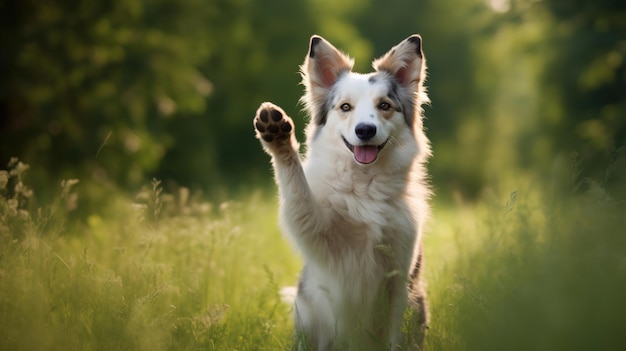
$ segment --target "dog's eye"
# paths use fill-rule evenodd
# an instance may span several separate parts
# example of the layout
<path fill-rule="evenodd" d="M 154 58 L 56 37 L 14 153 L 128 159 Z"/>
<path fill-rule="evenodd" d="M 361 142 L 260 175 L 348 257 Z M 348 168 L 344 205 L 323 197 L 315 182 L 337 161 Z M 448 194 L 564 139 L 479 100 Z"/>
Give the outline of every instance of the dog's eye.
<path fill-rule="evenodd" d="M 389 103 L 385 102 L 381 102 L 378 104 L 378 108 L 384 111 L 388 111 L 391 107 L 391 105 Z"/>
<path fill-rule="evenodd" d="M 347 103 L 343 103 L 340 107 L 340 108 L 343 112 L 347 112 L 351 110 L 352 108 L 352 106 L 351 105 Z"/>

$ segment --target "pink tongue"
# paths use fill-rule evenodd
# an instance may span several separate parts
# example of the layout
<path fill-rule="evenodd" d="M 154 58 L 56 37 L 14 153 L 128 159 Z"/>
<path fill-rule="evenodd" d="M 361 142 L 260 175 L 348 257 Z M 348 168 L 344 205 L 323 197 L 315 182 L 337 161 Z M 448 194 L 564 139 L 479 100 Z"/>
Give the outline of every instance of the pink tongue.
<path fill-rule="evenodd" d="M 378 151 L 377 146 L 369 145 L 363 146 L 354 146 L 354 154 L 357 161 L 364 164 L 368 164 L 372 162 L 376 159 Z"/>

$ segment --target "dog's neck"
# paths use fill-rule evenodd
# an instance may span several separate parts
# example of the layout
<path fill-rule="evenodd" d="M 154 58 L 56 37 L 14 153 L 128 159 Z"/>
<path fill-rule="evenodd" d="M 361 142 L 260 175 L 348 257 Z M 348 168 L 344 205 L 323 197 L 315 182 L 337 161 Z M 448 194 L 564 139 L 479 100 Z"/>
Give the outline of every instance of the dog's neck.
<path fill-rule="evenodd" d="M 313 162 L 309 159 L 306 169 L 307 178 L 314 192 L 317 191 L 349 194 L 382 200 L 390 200 L 397 198 L 406 193 L 407 181 L 411 178 L 412 170 L 412 165 L 389 167 L 384 157 L 368 165 L 359 164 L 350 157 L 342 157 L 330 162 Z M 314 159 L 317 155 L 308 155 Z"/>

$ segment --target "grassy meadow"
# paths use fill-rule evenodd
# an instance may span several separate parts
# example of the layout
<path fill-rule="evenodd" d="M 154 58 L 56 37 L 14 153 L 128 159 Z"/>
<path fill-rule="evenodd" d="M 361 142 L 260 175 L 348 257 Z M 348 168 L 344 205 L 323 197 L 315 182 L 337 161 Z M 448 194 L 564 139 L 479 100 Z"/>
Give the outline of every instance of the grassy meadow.
<path fill-rule="evenodd" d="M 0 173 L 0 350 L 289 350 L 291 345 L 291 309 L 280 301 L 278 291 L 282 286 L 295 284 L 301 262 L 278 230 L 275 196 L 260 191 L 223 203 L 208 203 L 191 196 L 185 187 L 166 195 L 157 179 L 135 196 L 118 196 L 99 211 L 80 217 L 72 214 L 80 204 L 80 181 L 65 180 L 58 189 L 58 196 L 50 203 L 37 203 L 36 196 L 24 180 L 28 166 L 14 159 L 6 171 Z M 426 239 L 426 272 L 432 320 L 425 348 L 431 350 L 618 350 L 626 343 L 626 223 L 623 199 L 609 193 L 604 183 L 585 179 L 575 182 L 578 192 L 548 192 L 538 183 L 502 196 L 487 193 L 477 202 L 435 200 L 433 218 Z"/>
<path fill-rule="evenodd" d="M 58 201 L 30 209 L 26 201 L 35 195 L 20 179 L 27 166 L 20 163 L 8 172 L 0 173 L 1 192 L 0 209 L 0 350 L 272 350 L 288 348 L 291 331 L 289 308 L 278 299 L 278 287 L 293 282 L 298 270 L 298 261 L 281 237 L 276 225 L 276 210 L 274 204 L 253 193 L 243 202 L 205 203 L 193 200 L 183 188 L 177 195 L 163 194 L 159 182 L 155 181 L 135 198 L 119 198 L 99 213 L 93 213 L 84 220 L 72 220 L 69 211 L 77 202 L 80 183 L 66 182 L 60 187 Z"/>

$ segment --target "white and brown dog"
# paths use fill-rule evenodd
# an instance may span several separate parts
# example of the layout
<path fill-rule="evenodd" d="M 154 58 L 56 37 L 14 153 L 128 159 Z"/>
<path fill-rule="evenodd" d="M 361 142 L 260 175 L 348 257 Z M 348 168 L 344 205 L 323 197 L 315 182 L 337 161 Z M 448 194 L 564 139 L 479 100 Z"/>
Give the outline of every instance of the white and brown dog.
<path fill-rule="evenodd" d="M 426 68 L 420 35 L 412 35 L 373 62 L 375 73 L 361 74 L 352 72 L 353 61 L 321 37 L 313 36 L 301 72 L 306 91 L 302 99 L 310 115 L 307 132 L 307 154 L 302 160 L 292 121 L 279 106 L 266 102 L 260 106 L 254 119 L 256 133 L 267 153 L 271 155 L 280 197 L 280 215 L 282 228 L 303 255 L 305 264 L 302 271 L 295 299 L 296 342 L 299 349 L 316 350 L 420 350 L 428 322 L 425 292 L 421 278 L 423 228 L 429 212 L 428 200 L 430 196 L 425 164 L 431 153 L 428 140 L 423 131 L 422 105 L 428 101 L 423 84 L 426 76 Z"/>

